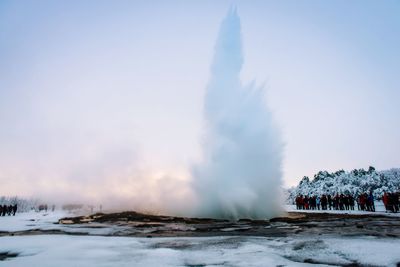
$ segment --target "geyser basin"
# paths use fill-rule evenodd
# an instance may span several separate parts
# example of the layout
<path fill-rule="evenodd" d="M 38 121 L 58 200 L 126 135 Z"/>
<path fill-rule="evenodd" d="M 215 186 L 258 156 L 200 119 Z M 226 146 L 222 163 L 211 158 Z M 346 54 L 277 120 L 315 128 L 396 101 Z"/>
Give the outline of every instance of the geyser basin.
<path fill-rule="evenodd" d="M 231 9 L 222 22 L 216 44 L 209 83 L 207 87 L 205 99 L 205 117 L 206 129 L 204 141 L 203 161 L 197 165 L 193 167 L 193 188 L 196 193 L 198 202 L 195 211 L 196 216 L 205 217 L 235 219 L 244 218 L 261 219 L 270 218 L 277 215 L 282 211 L 281 204 L 281 181 L 282 143 L 279 132 L 273 122 L 271 114 L 265 103 L 265 97 L 263 88 L 258 88 L 252 83 L 248 85 L 242 85 L 239 76 L 243 63 L 240 20 L 235 9 Z"/>

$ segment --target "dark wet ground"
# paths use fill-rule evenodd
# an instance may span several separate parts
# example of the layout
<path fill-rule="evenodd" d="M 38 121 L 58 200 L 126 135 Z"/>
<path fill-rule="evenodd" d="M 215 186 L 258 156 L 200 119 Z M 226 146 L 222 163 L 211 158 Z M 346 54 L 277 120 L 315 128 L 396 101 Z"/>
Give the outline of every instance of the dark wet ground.
<path fill-rule="evenodd" d="M 43 228 L 12 232 L 0 232 L 0 236 L 21 235 L 56 234 L 87 235 L 112 236 L 157 237 L 197 237 L 220 236 L 249 236 L 272 237 L 282 237 L 291 236 L 295 237 L 326 236 L 341 236 L 345 237 L 358 236 L 369 236 L 395 238 L 400 238 L 400 217 L 370 214 L 361 215 L 349 214 L 317 213 L 287 212 L 286 216 L 265 220 L 240 220 L 235 222 L 224 220 L 147 215 L 134 212 L 122 212 L 106 214 L 99 213 L 87 216 L 63 218 L 52 226 Z"/>
<path fill-rule="evenodd" d="M 387 237 L 400 238 L 400 217 L 377 215 L 354 215 L 348 214 L 314 213 L 288 212 L 287 216 L 275 218 L 268 220 L 240 220 L 236 222 L 221 220 L 147 215 L 134 212 L 121 212 L 123 213 L 101 214 L 60 219 L 58 223 L 67 226 L 74 226 L 74 229 L 80 228 L 85 229 L 86 233 L 77 231 L 71 234 L 93 234 L 93 229 L 98 229 L 97 234 L 102 235 L 125 236 L 150 237 L 184 236 L 188 237 L 199 236 L 260 236 L 271 237 L 327 235 L 338 236 L 366 236 Z M 110 230 L 106 233 L 102 233 L 101 228 Z"/>
<path fill-rule="evenodd" d="M 19 254 L 18 253 L 10 252 L 0 252 L 0 261 L 2 261 L 6 260 L 10 258 L 14 258 L 18 257 Z"/>

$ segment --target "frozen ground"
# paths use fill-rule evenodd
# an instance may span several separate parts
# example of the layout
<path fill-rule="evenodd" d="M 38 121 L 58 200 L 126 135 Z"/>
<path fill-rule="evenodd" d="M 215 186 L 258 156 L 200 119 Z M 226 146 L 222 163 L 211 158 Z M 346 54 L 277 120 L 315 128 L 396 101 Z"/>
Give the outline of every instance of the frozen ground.
<path fill-rule="evenodd" d="M 341 216 L 347 212 L 331 212 L 325 215 L 320 215 L 313 211 L 307 213 L 306 217 L 300 213 L 292 213 L 292 217 L 289 221 L 282 220 L 252 223 L 248 222 L 228 223 L 208 222 L 190 227 L 207 227 L 211 230 L 204 233 L 208 236 L 170 237 L 154 237 L 162 235 L 159 224 L 149 222 L 150 229 L 156 229 L 152 238 L 134 236 L 128 237 L 114 236 L 118 233 L 136 236 L 136 232 L 125 232 L 129 228 L 147 228 L 137 223 L 128 225 L 113 222 L 64 225 L 55 223 L 59 218 L 72 215 L 59 211 L 44 213 L 20 213 L 13 217 L 0 217 L 0 266 L 173 266 L 305 266 L 309 265 L 350 266 L 400 266 L 400 254 L 399 219 L 389 214 L 389 218 L 378 215 L 388 215 L 383 212 L 376 213 L 377 217 L 363 217 L 365 212 L 352 211 L 356 219 Z M 186 228 L 188 224 L 173 222 L 164 223 L 168 234 L 181 233 L 192 235 L 196 232 Z M 36 230 L 46 230 L 45 234 Z"/>
<path fill-rule="evenodd" d="M 0 217 L 0 232 L 11 232 L 20 231 L 39 228 L 43 229 L 47 229 L 49 228 L 53 229 L 55 226 L 54 222 L 58 222 L 59 219 L 66 216 L 71 216 L 73 215 L 63 211 L 47 212 L 41 212 L 29 211 L 31 212 L 18 213 L 14 216 L 10 216 Z"/>
<path fill-rule="evenodd" d="M 11 256 L 0 262 L 0 266 L 144 266 L 305 266 L 309 264 L 358 266 L 362 265 L 375 266 L 396 266 L 400 261 L 400 239 L 354 238 L 303 238 L 299 239 L 288 237 L 283 238 L 237 237 L 155 238 L 112 237 L 90 236 L 45 235 L 36 235 L 32 236 L 1 237 L 0 250 L 4 258 Z"/>

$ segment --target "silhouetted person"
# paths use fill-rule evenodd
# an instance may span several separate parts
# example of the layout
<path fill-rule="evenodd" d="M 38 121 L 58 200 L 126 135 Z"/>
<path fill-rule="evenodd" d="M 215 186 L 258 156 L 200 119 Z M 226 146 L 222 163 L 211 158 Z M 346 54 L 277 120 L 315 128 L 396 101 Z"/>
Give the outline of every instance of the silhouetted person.
<path fill-rule="evenodd" d="M 387 209 L 393 212 L 398 212 L 399 210 L 399 193 L 395 192 L 391 192 L 393 193 L 387 193 L 388 199 Z"/>
<path fill-rule="evenodd" d="M 337 193 L 333 200 L 334 200 L 334 208 L 335 210 L 339 210 L 340 204 L 339 206 L 340 202 L 340 197 L 338 193 Z"/>
<path fill-rule="evenodd" d="M 348 195 L 344 195 L 343 198 L 343 202 L 344 208 L 345 210 L 349 210 L 350 205 L 349 204 L 349 199 Z"/>
<path fill-rule="evenodd" d="M 360 201 L 360 196 L 358 195 L 356 195 L 355 202 L 356 200 L 358 210 L 360 211 L 361 210 Z"/>
<path fill-rule="evenodd" d="M 333 209 L 332 208 L 332 198 L 330 194 L 328 194 L 327 201 L 328 199 L 329 210 Z"/>
<path fill-rule="evenodd" d="M 363 212 L 366 208 L 367 200 L 367 197 L 365 193 L 362 193 L 359 197 L 360 208 Z"/>
<path fill-rule="evenodd" d="M 7 206 L 5 205 L 3 205 L 2 210 L 2 216 L 5 216 L 7 212 Z"/>
<path fill-rule="evenodd" d="M 355 204 L 354 197 L 351 195 L 349 195 L 349 202 L 351 210 L 354 210 Z"/>
<path fill-rule="evenodd" d="M 304 209 L 309 210 L 309 198 L 306 194 L 306 196 L 304 196 Z"/>
<path fill-rule="evenodd" d="M 13 215 L 14 217 L 17 211 L 17 204 L 14 204 L 12 208 Z"/>
<path fill-rule="evenodd" d="M 321 200 L 321 204 L 322 210 L 327 210 L 327 206 L 328 200 L 326 196 L 327 195 L 322 195 Z"/>
<path fill-rule="evenodd" d="M 395 212 L 398 212 L 400 209 L 400 192 L 395 192 L 393 193 L 394 197 L 394 208 Z"/>
<path fill-rule="evenodd" d="M 7 212 L 8 216 L 11 216 L 13 208 L 12 204 L 11 206 L 10 204 L 7 209 Z"/>
<path fill-rule="evenodd" d="M 370 193 L 367 198 L 368 200 L 369 209 L 370 211 L 375 212 L 375 210 L 374 199 L 372 190 L 371 189 Z"/>

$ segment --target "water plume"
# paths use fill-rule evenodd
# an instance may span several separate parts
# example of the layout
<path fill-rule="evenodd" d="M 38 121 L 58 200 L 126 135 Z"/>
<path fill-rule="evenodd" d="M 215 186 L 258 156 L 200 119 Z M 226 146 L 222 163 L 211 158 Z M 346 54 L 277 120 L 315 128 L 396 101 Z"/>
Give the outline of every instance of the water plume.
<path fill-rule="evenodd" d="M 195 212 L 197 216 L 206 217 L 235 219 L 244 218 L 263 219 L 278 215 L 281 211 L 282 144 L 279 132 L 264 101 L 265 97 L 263 88 L 251 83 L 246 86 L 242 84 L 239 77 L 243 62 L 240 20 L 236 8 L 232 8 L 222 22 L 216 44 L 214 57 L 211 68 L 211 75 L 206 91 L 204 112 L 206 127 L 202 162 L 192 168 L 193 186 L 198 201 Z"/>

